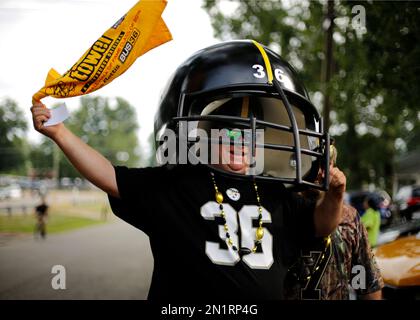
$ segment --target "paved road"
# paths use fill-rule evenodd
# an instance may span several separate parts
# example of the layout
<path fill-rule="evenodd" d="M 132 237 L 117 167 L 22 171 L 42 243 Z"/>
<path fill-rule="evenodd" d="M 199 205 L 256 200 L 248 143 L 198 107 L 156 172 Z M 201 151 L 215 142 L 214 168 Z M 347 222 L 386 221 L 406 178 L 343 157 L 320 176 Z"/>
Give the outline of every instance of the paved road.
<path fill-rule="evenodd" d="M 51 235 L 45 241 L 35 240 L 31 237 L 20 239 L 11 240 L 0 246 L 0 299 L 146 299 L 151 279 L 153 260 L 150 250 L 148 238 L 140 231 L 121 221 L 117 220 L 108 224 L 81 229 L 57 235 Z M 54 290 L 51 284 L 52 278 L 56 275 L 51 273 L 53 265 L 64 265 L 66 272 L 66 290 Z"/>

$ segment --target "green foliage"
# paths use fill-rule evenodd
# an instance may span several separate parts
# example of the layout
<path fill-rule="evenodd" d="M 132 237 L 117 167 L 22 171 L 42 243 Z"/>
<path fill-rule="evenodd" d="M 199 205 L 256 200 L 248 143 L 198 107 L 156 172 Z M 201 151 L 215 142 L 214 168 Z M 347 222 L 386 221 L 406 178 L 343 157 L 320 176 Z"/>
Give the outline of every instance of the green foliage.
<path fill-rule="evenodd" d="M 47 226 L 46 224 L 47 234 L 51 234 L 63 232 L 100 224 L 105 223 L 102 221 L 83 217 L 71 216 L 57 214 L 49 215 Z M 3 215 L 0 216 L 0 232 L 15 233 L 33 233 L 35 229 L 36 221 L 35 216 L 31 214 L 29 215 L 16 214 L 11 216 Z"/>
<path fill-rule="evenodd" d="M 150 148 L 150 154 L 146 162 L 148 166 L 155 166 L 157 165 L 156 156 L 155 137 L 155 135 L 153 131 L 149 136 L 148 139 L 148 144 Z"/>
<path fill-rule="evenodd" d="M 26 146 L 24 138 L 24 134 L 27 126 L 22 110 L 18 106 L 16 102 L 7 98 L 0 102 L 0 172 L 19 172 L 25 168 L 25 164 Z"/>
<path fill-rule="evenodd" d="M 29 157 L 31 165 L 32 172 L 35 176 L 40 177 L 49 177 L 49 178 L 53 177 L 54 172 L 53 171 L 53 165 L 54 153 L 58 147 L 54 143 L 53 141 L 46 137 L 42 137 L 41 143 L 36 145 L 32 145 L 30 148 Z"/>
<path fill-rule="evenodd" d="M 115 165 L 120 165 L 133 166 L 137 166 L 141 155 L 137 136 L 137 131 L 138 127 L 135 110 L 127 101 L 121 98 L 117 98 L 113 101 L 107 98 L 99 97 L 87 97 L 81 98 L 81 107 L 73 113 L 66 124 L 73 133 L 78 136 L 92 147 L 103 155 Z M 68 163 L 61 163 L 63 168 L 62 174 L 70 176 L 73 169 L 68 168 Z M 68 170 L 68 172 L 63 172 L 64 170 Z"/>
<path fill-rule="evenodd" d="M 332 105 L 330 133 L 336 137 L 339 154 L 338 163 L 348 175 L 349 188 L 360 188 L 363 184 L 372 183 L 391 191 L 396 155 L 420 148 L 420 91 L 418 87 L 419 80 L 420 42 L 420 2 L 335 1 L 333 61 L 333 77 L 326 87 L 321 81 L 322 70 L 325 66 L 324 44 L 325 40 L 325 1 L 228 1 L 229 6 L 234 9 L 225 11 L 227 1 L 205 0 L 203 5 L 210 15 L 216 36 L 224 40 L 232 39 L 251 38 L 263 43 L 279 53 L 296 68 L 311 95 L 316 106 L 320 110 L 325 92 L 329 93 Z M 366 33 L 352 27 L 352 8 L 357 5 L 364 6 L 366 14 Z"/>

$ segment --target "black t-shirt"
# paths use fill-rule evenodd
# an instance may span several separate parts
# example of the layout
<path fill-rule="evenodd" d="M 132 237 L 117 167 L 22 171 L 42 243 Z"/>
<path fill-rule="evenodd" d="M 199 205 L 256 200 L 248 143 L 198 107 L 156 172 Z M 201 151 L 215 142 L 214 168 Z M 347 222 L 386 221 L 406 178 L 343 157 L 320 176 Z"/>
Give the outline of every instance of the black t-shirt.
<path fill-rule="evenodd" d="M 151 168 L 131 169 L 124 167 L 115 167 L 120 199 L 109 197 L 113 212 L 122 219 L 145 232 L 149 237 L 154 260 L 154 270 L 148 298 L 152 300 L 197 300 L 204 301 L 225 299 L 236 300 L 270 300 L 283 298 L 283 282 L 288 267 L 299 253 L 300 242 L 314 235 L 313 215 L 314 203 L 307 203 L 300 197 L 289 191 L 280 183 L 264 182 L 257 183 L 263 209 L 263 217 L 265 232 L 260 250 L 242 257 L 226 245 L 226 238 L 219 206 L 215 200 L 215 193 L 208 166 L 178 165 Z M 252 248 L 255 240 L 255 231 L 258 226 L 258 204 L 252 182 L 230 178 L 215 173 L 216 182 L 224 197 L 223 205 L 229 229 L 230 236 L 237 247 Z"/>
<path fill-rule="evenodd" d="M 37 214 L 37 215 L 42 216 L 46 215 L 47 209 L 48 211 L 48 206 L 45 204 L 40 204 L 42 205 L 38 205 L 35 210 Z"/>

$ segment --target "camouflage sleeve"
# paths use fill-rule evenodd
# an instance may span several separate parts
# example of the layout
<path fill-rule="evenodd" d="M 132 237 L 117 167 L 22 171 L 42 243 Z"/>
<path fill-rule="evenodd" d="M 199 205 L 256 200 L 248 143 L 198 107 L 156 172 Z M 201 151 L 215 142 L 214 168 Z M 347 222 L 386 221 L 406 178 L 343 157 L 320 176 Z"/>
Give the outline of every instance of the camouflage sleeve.
<path fill-rule="evenodd" d="M 360 216 L 357 214 L 355 217 L 355 222 L 357 230 L 357 242 L 354 248 L 355 252 L 353 252 L 353 266 L 362 266 L 365 272 L 365 284 L 360 286 L 356 291 L 358 295 L 363 295 L 371 293 L 378 291 L 382 289 L 384 285 L 384 283 L 368 240 L 368 237 L 366 229 L 360 220 Z"/>

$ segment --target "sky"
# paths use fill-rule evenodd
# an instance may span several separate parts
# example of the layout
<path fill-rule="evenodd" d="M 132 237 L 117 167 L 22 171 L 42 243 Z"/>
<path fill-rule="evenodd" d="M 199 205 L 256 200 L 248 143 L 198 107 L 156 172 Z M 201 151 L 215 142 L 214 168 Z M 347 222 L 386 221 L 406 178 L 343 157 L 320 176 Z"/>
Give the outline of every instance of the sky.
<path fill-rule="evenodd" d="M 14 99 L 25 112 L 25 116 L 30 121 L 31 96 L 42 87 L 49 69 L 54 68 L 61 73 L 67 71 L 100 36 L 135 4 L 137 0 L 0 0 L 0 50 L 1 54 L 0 65 L 0 99 L 7 97 Z M 177 66 L 198 50 L 218 42 L 213 36 L 213 32 L 208 15 L 201 7 L 202 0 L 169 0 L 166 8 L 162 16 L 173 36 L 173 40 L 156 48 L 137 59 L 129 70 L 106 86 L 89 95 L 111 97 L 121 96 L 127 100 L 135 107 L 140 128 L 139 133 L 140 142 L 145 146 L 148 137 L 153 130 L 153 121 L 160 94 L 168 79 Z M 80 97 L 61 99 L 47 98 L 42 100 L 48 107 L 58 102 L 65 102 L 71 112 L 78 108 Z M 27 136 L 32 143 L 40 142 L 41 135 L 34 130 L 31 121 Z"/>

